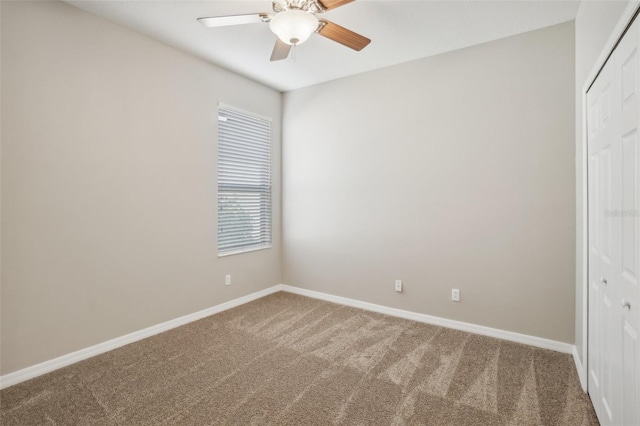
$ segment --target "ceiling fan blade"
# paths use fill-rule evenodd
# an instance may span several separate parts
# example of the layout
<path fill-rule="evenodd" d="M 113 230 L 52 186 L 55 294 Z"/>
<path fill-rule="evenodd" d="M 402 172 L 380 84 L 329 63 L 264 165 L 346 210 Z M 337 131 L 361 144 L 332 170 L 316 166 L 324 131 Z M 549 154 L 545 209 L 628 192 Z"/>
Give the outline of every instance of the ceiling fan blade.
<path fill-rule="evenodd" d="M 357 51 L 361 50 L 369 44 L 371 40 L 361 35 L 324 19 L 320 19 L 321 25 L 317 32 L 321 35 L 345 46 Z"/>
<path fill-rule="evenodd" d="M 239 25 L 245 24 L 267 22 L 271 15 L 264 13 L 259 13 L 257 14 L 252 14 L 236 15 L 212 17 L 203 17 L 196 20 L 206 27 L 217 27 Z"/>
<path fill-rule="evenodd" d="M 291 46 L 283 42 L 278 38 L 276 38 L 276 42 L 273 49 L 270 61 L 277 61 L 282 60 L 287 58 L 291 48 Z"/>
<path fill-rule="evenodd" d="M 326 10 L 331 10 L 349 3 L 354 1 L 356 0 L 318 0 L 318 3 Z"/>

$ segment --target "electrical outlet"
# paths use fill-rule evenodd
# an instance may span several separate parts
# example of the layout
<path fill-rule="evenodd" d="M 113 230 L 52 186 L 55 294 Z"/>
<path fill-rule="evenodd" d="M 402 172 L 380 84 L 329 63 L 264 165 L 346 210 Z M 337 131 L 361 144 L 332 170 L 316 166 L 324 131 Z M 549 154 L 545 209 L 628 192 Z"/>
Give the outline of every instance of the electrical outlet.
<path fill-rule="evenodd" d="M 402 292 L 402 280 L 395 280 L 395 291 L 398 292 Z"/>
<path fill-rule="evenodd" d="M 452 301 L 459 302 L 460 300 L 460 290 L 458 289 L 452 289 L 452 293 L 451 295 Z"/>
<path fill-rule="evenodd" d="M 231 283 L 231 275 L 226 275 L 225 278 L 225 285 L 230 285 Z"/>

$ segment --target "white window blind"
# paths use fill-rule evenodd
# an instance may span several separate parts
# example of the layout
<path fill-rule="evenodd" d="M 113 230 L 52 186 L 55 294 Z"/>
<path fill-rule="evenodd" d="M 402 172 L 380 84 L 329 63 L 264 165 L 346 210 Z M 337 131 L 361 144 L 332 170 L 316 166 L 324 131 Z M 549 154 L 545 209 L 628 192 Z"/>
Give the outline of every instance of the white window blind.
<path fill-rule="evenodd" d="M 218 254 L 223 255 L 264 248 L 271 247 L 271 120 L 266 118 L 232 108 L 221 104 L 218 109 L 219 119 L 218 152 Z"/>

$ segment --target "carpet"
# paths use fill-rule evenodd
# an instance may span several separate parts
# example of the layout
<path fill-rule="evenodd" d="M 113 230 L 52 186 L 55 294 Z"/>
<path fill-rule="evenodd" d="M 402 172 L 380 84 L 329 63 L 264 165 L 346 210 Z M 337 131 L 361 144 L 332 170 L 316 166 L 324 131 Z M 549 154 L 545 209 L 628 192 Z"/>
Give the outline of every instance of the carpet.
<path fill-rule="evenodd" d="M 213 424 L 268 425 L 598 425 L 589 397 L 582 392 L 571 355 L 388 316 L 281 292 L 117 349 L 0 391 L 0 424 L 5 425 L 201 425 Z"/>

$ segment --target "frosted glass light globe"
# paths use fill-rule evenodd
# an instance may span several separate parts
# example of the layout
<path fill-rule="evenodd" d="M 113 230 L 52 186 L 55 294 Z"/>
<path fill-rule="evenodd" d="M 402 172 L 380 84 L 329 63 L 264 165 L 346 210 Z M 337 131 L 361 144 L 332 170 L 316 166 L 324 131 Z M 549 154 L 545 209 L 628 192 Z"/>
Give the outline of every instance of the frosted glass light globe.
<path fill-rule="evenodd" d="M 270 20 L 270 28 L 278 37 L 281 41 L 289 45 L 298 45 L 306 41 L 309 37 L 318 28 L 318 20 L 314 14 L 300 10 L 289 10 L 279 13 Z"/>

